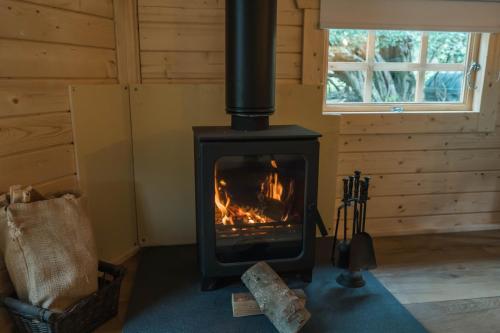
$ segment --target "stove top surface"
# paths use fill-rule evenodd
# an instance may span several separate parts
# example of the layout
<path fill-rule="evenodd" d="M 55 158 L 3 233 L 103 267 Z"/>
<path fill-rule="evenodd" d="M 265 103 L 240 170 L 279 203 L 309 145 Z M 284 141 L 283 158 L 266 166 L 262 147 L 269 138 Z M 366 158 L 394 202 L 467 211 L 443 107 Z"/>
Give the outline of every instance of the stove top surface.
<path fill-rule="evenodd" d="M 199 126 L 193 127 L 194 136 L 197 141 L 232 141 L 269 140 L 277 140 L 308 139 L 316 139 L 321 136 L 321 134 L 297 125 L 274 125 L 264 130 L 246 131 L 234 130 L 227 126 Z"/>

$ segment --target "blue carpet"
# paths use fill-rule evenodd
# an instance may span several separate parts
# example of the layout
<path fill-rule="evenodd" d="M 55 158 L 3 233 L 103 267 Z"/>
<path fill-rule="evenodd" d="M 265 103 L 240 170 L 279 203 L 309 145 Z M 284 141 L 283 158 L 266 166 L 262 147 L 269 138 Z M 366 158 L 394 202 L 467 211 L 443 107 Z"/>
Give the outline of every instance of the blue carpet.
<path fill-rule="evenodd" d="M 125 324 L 124 333 L 190 333 L 220 333 L 233 332 L 238 333 L 277 332 L 265 316 L 257 316 L 232 318 L 231 293 L 247 291 L 240 282 L 212 292 L 200 292 L 198 275 L 195 246 L 166 247 L 148 248 L 142 252 Z M 359 289 L 347 289 L 339 286 L 334 280 L 340 271 L 331 267 L 328 260 L 330 240 L 320 239 L 318 243 L 318 257 L 312 284 L 306 285 L 297 281 L 289 281 L 289 285 L 294 288 L 303 287 L 308 297 L 306 306 L 313 316 L 301 332 L 321 332 L 350 333 L 364 332 L 377 333 L 390 333 L 395 332 L 416 333 L 427 332 L 409 312 L 369 273 L 365 273 L 366 286 Z"/>

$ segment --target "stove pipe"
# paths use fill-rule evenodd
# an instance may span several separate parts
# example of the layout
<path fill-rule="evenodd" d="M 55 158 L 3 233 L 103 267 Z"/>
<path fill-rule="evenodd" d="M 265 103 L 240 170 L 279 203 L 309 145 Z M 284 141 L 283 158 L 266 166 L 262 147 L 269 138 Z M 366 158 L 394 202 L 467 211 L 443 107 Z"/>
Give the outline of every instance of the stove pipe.
<path fill-rule="evenodd" d="M 277 13 L 277 0 L 226 0 L 226 112 L 231 115 L 231 128 L 238 130 L 257 130 L 269 128 L 269 115 L 274 114 L 275 102 L 275 60 L 276 48 L 275 44 Z"/>

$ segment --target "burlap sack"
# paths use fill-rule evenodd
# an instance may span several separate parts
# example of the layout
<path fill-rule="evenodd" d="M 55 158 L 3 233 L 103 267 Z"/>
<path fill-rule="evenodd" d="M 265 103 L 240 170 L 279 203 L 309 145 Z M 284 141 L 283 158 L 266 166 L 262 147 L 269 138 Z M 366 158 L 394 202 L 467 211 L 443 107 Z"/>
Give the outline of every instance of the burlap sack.
<path fill-rule="evenodd" d="M 7 240 L 5 246 L 5 262 L 18 297 L 20 299 L 31 304 L 56 311 L 61 311 L 97 290 L 98 261 L 90 223 L 85 213 L 81 198 L 77 198 L 71 194 L 59 198 L 29 203 L 13 203 L 7 209 Z"/>
<path fill-rule="evenodd" d="M 7 269 L 5 265 L 3 253 L 2 249 L 4 248 L 2 245 L 4 240 L 3 240 L 2 236 L 5 236 L 5 232 L 7 223 L 6 212 L 6 206 L 9 204 L 5 195 L 0 195 L 0 297 L 9 296 L 13 295 L 14 289 L 10 280 Z M 11 319 L 8 314 L 7 310 L 0 303 L 0 332 L 12 332 L 14 327 L 13 323 Z"/>

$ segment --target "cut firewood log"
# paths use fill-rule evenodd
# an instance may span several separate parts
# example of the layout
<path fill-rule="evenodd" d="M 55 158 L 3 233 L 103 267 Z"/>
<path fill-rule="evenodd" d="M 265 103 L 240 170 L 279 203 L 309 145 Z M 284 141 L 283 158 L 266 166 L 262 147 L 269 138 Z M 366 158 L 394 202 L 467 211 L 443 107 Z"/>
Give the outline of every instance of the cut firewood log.
<path fill-rule="evenodd" d="M 263 314 L 259 307 L 259 306 L 255 299 L 251 293 L 232 293 L 232 303 L 233 317 L 240 317 L 257 315 L 261 315 Z M 304 306 L 305 306 L 307 296 L 303 289 L 293 289 L 292 291 L 298 296 Z"/>
<path fill-rule="evenodd" d="M 261 310 L 268 318 L 280 333 L 296 333 L 304 326 L 311 316 L 298 296 L 291 290 L 288 287 L 274 270 L 266 262 L 259 262 L 251 267 L 242 275 L 241 279 L 254 297 Z"/>

